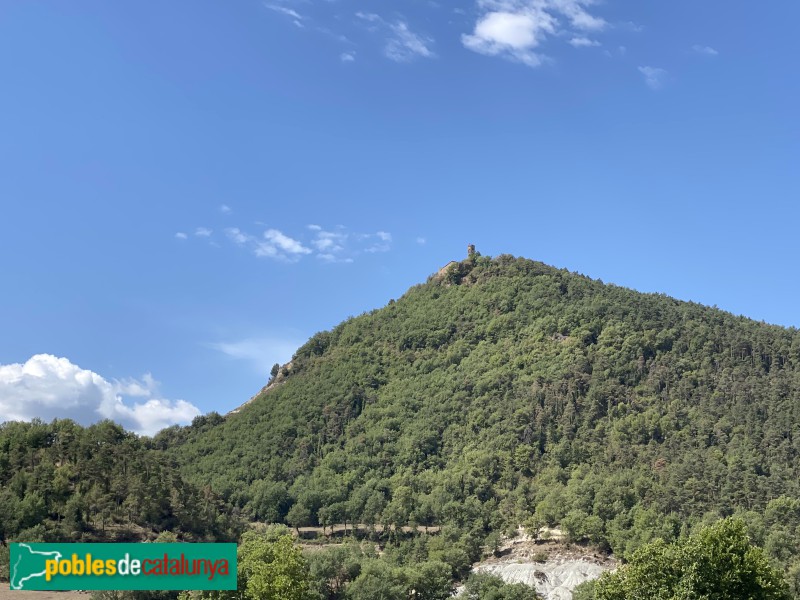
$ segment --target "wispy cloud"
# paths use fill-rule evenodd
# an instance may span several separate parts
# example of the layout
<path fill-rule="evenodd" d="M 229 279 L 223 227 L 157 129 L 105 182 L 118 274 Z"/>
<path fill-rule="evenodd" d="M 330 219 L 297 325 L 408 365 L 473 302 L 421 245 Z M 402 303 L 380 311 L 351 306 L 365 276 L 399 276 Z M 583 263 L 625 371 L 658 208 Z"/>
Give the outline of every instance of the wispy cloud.
<path fill-rule="evenodd" d="M 432 58 L 436 56 L 431 49 L 433 42 L 432 38 L 413 32 L 404 20 L 397 20 L 393 22 L 386 21 L 380 16 L 374 13 L 357 12 L 356 17 L 371 24 L 370 31 L 381 32 L 385 35 L 384 55 L 395 62 L 409 62 L 417 58 Z"/>
<path fill-rule="evenodd" d="M 569 44 L 576 48 L 589 47 L 596 47 L 601 45 L 598 41 L 585 37 L 574 37 L 569 40 Z"/>
<path fill-rule="evenodd" d="M 83 369 L 66 358 L 38 353 L 24 363 L 0 365 L 0 421 L 7 420 L 31 421 L 34 417 L 48 420 L 59 418 L 69 418 L 86 425 L 108 418 L 139 434 L 151 435 L 163 428 L 177 423 L 186 424 L 200 414 L 199 408 L 184 400 L 169 400 L 162 397 L 158 389 L 158 382 L 148 373 L 140 379 L 109 380 L 92 371 Z"/>
<path fill-rule="evenodd" d="M 640 73 L 644 76 L 645 84 L 653 90 L 659 90 L 665 85 L 668 73 L 665 69 L 649 66 L 640 66 L 638 69 Z"/>
<path fill-rule="evenodd" d="M 352 233 L 340 226 L 330 230 L 326 230 L 318 225 L 309 225 L 308 229 L 314 233 L 314 239 L 310 242 L 317 252 L 316 256 L 320 261 L 335 263 L 352 263 L 357 256 L 362 253 L 370 253 L 387 252 L 391 249 L 392 235 L 385 231 L 378 231 L 374 233 Z"/>
<path fill-rule="evenodd" d="M 390 26 L 393 35 L 387 39 L 385 50 L 385 55 L 390 59 L 397 62 L 407 62 L 419 57 L 430 58 L 436 56 L 428 47 L 433 43 L 431 38 L 421 36 L 411 31 L 406 23 L 402 21 L 398 21 Z"/>
<path fill-rule="evenodd" d="M 692 46 L 692 51 L 698 54 L 709 56 L 716 56 L 720 53 L 717 50 L 709 46 L 697 45 Z"/>
<path fill-rule="evenodd" d="M 386 252 L 390 251 L 392 246 L 392 234 L 384 230 L 379 230 L 372 233 L 352 232 L 340 225 L 332 228 L 325 228 L 317 224 L 309 224 L 305 235 L 290 235 L 279 229 L 255 222 L 262 227 L 261 231 L 252 232 L 236 227 L 228 227 L 224 229 L 224 236 L 231 243 L 249 252 L 256 257 L 291 263 L 297 262 L 307 256 L 313 256 L 323 262 L 336 263 L 352 263 L 359 255 Z M 193 237 L 218 247 L 211 229 L 198 226 Z M 179 232 L 174 235 L 178 240 L 187 241 L 190 236 L 183 232 Z"/>
<path fill-rule="evenodd" d="M 230 206 L 226 204 L 221 204 L 219 208 L 219 211 L 223 214 L 228 214 L 232 212 L 232 210 Z"/>
<path fill-rule="evenodd" d="M 417 237 L 415 241 L 416 241 L 417 244 L 421 245 L 425 245 L 426 243 L 426 238 L 422 237 Z"/>
<path fill-rule="evenodd" d="M 290 17 L 295 25 L 299 27 L 304 27 L 303 21 L 305 20 L 305 17 L 293 9 L 279 4 L 264 3 L 265 8 Z"/>
<path fill-rule="evenodd" d="M 280 231 L 275 229 L 269 229 L 263 233 L 266 241 L 280 251 L 290 255 L 306 254 L 310 254 L 311 250 L 298 241 L 284 234 Z"/>
<path fill-rule="evenodd" d="M 224 354 L 232 359 L 248 362 L 251 367 L 266 378 L 272 365 L 276 363 L 283 364 L 289 361 L 297 348 L 304 342 L 299 339 L 292 339 L 273 336 L 260 336 L 220 342 L 208 343 L 206 346 Z"/>
<path fill-rule="evenodd" d="M 549 37 L 568 32 L 600 32 L 609 25 L 604 19 L 589 12 L 587 7 L 593 4 L 593 0 L 478 0 L 479 17 L 471 34 L 462 35 L 462 43 L 466 48 L 488 56 L 499 56 L 534 68 L 546 62 L 548 58 L 538 49 Z M 584 39 L 588 42 L 578 45 L 594 45 L 590 39 L 580 35 L 574 35 L 573 40 Z"/>
<path fill-rule="evenodd" d="M 379 231 L 373 234 L 361 234 L 361 239 L 366 241 L 368 245 L 363 251 L 370 253 L 388 252 L 391 248 L 392 237 L 390 233 L 383 231 Z"/>
<path fill-rule="evenodd" d="M 296 261 L 303 255 L 313 252 L 299 241 L 288 236 L 276 229 L 268 229 L 260 236 L 253 235 L 242 231 L 238 228 L 227 228 L 225 232 L 229 239 L 237 245 L 247 248 L 256 256 L 262 258 L 270 258 L 288 261 Z"/>
<path fill-rule="evenodd" d="M 499 57 L 533 67 L 554 61 L 547 51 L 547 42 L 562 39 L 577 49 L 606 45 L 600 34 L 612 29 L 616 32 L 641 31 L 641 27 L 633 22 L 614 21 L 613 26 L 601 13 L 604 2 L 600 0 L 475 0 L 474 8 L 458 7 L 448 11 L 440 10 L 445 4 L 434 2 L 423 3 L 428 9 L 430 21 L 449 18 L 448 25 L 461 27 L 460 43 L 468 50 L 489 56 Z M 418 31 L 418 21 L 412 22 L 396 12 L 390 16 L 379 8 L 349 12 L 346 3 L 329 0 L 318 2 L 294 0 L 265 0 L 264 8 L 289 18 L 308 32 L 320 33 L 349 46 L 345 49 L 340 48 L 330 56 L 345 64 L 356 60 L 358 32 L 346 31 L 347 35 L 327 28 L 332 23 L 337 30 L 352 27 L 367 31 L 382 41 L 382 50 L 385 57 L 400 64 L 437 56 L 436 43 L 432 36 Z M 359 49 L 359 61 L 363 52 Z"/>
<path fill-rule="evenodd" d="M 343 227 L 339 227 L 334 230 L 326 230 L 318 225 L 312 224 L 307 227 L 310 231 L 314 232 L 315 238 L 311 243 L 317 250 L 316 258 L 324 262 L 333 263 L 339 262 L 342 263 L 353 263 L 353 258 L 347 250 L 347 245 L 350 237 L 349 233 L 345 232 Z"/>
<path fill-rule="evenodd" d="M 344 250 L 350 235 L 340 230 L 336 231 L 326 231 L 318 226 L 309 226 L 309 229 L 316 232 L 316 238 L 310 242 L 318 251 L 327 253 L 340 252 Z"/>

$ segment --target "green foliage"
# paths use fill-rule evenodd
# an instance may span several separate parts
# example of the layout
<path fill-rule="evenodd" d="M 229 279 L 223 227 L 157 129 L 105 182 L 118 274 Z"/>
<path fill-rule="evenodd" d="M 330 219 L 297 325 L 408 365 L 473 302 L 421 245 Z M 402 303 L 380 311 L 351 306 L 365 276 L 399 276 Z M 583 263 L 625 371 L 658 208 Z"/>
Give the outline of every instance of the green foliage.
<path fill-rule="evenodd" d="M 384 561 L 372 560 L 364 563 L 360 574 L 347 589 L 347 599 L 352 600 L 406 600 L 408 584 L 404 570 L 389 565 Z"/>
<path fill-rule="evenodd" d="M 462 596 L 463 600 L 536 600 L 538 596 L 533 588 L 520 583 L 514 584 L 507 584 L 500 578 L 496 576 L 484 573 L 473 573 L 467 581 Z"/>
<path fill-rule="evenodd" d="M 361 572 L 361 563 L 368 558 L 375 558 L 358 546 L 352 544 L 347 546 L 337 546 L 309 553 L 307 557 L 310 565 L 310 572 L 314 587 L 322 599 L 331 600 L 337 600 L 343 598 L 345 589 L 348 584 L 358 577 Z"/>
<path fill-rule="evenodd" d="M 410 589 L 414 591 L 414 598 L 418 600 L 447 600 L 452 596 L 453 588 L 450 566 L 442 562 L 432 561 L 413 565 L 407 569 L 409 585 Z"/>
<path fill-rule="evenodd" d="M 581 584 L 574 589 L 572 595 L 572 600 L 595 600 L 596 580 L 590 580 Z"/>
<path fill-rule="evenodd" d="M 176 600 L 179 596 L 179 592 L 173 591 L 128 590 L 126 591 L 116 590 L 99 590 L 97 591 L 92 591 L 90 596 L 92 600 Z"/>
<path fill-rule="evenodd" d="M 290 535 L 281 535 L 274 539 L 268 534 L 260 534 L 253 532 L 245 532 L 238 550 L 238 581 L 239 593 L 247 600 L 312 600 L 311 581 L 308 564 L 299 548 L 295 547 Z"/>
<path fill-rule="evenodd" d="M 604 574 L 595 586 L 594 597 L 598 600 L 686 600 L 696 598 L 726 600 L 781 600 L 790 598 L 786 584 L 760 548 L 752 546 L 747 536 L 744 521 L 727 519 L 703 528 L 695 534 L 671 544 L 658 540 L 635 551 L 629 563 L 612 574 Z"/>
<path fill-rule="evenodd" d="M 9 571 L 10 551 L 8 546 L 0 544 L 0 581 L 9 581 Z"/>
<path fill-rule="evenodd" d="M 251 520 L 286 522 L 292 526 L 358 523 L 398 539 L 401 526 L 452 527 L 482 543 L 490 532 L 510 530 L 523 523 L 561 527 L 573 542 L 596 544 L 626 558 L 656 538 L 670 542 L 704 520 L 745 513 L 764 515 L 772 499 L 800 500 L 800 416 L 795 398 L 800 397 L 800 331 L 761 324 L 717 310 L 653 294 L 642 294 L 519 258 L 476 256 L 451 267 L 445 277 L 434 277 L 385 307 L 348 320 L 311 338 L 296 354 L 282 382 L 233 415 L 209 425 L 166 430 L 152 442 L 177 460 L 185 477 L 199 485 L 208 485 Z M 786 569 L 798 555 L 798 528 L 785 525 L 763 523 L 766 551 Z M 459 573 L 474 553 L 465 549 L 436 548 L 437 557 Z"/>
<path fill-rule="evenodd" d="M 56 420 L 49 424 L 36 421 L 29 423 L 6 422 L 0 425 L 0 508 L 0 548 L 6 541 L 131 541 L 155 537 L 158 532 L 173 531 L 182 539 L 201 541 L 235 540 L 239 530 L 238 519 L 214 492 L 186 482 L 170 458 L 148 446 L 148 440 L 139 438 L 108 421 L 84 428 L 69 420 Z"/>
<path fill-rule="evenodd" d="M 428 562 L 448 565 L 452 579 L 465 580 L 485 545 L 496 546 L 497 533 L 522 525 L 560 527 L 572 542 L 600 546 L 628 559 L 644 548 L 667 548 L 698 525 L 736 514 L 792 582 L 798 580 L 800 553 L 800 332 L 755 322 L 714 309 L 653 294 L 641 294 L 520 258 L 473 256 L 410 290 L 397 301 L 311 337 L 262 395 L 228 418 L 215 413 L 196 418 L 189 427 L 166 429 L 151 440 L 138 438 L 109 423 L 83 429 L 68 421 L 0 425 L 0 542 L 14 539 L 47 540 L 139 539 L 169 529 L 183 539 L 236 539 L 239 518 L 294 526 L 343 524 L 389 543 L 382 561 L 391 575 L 382 584 L 407 591 L 411 568 Z M 340 579 L 339 588 L 321 591 L 322 564 L 313 582 L 314 592 L 340 595 L 377 585 L 371 558 L 352 555 L 326 581 Z M 417 526 L 437 535 L 408 533 Z"/>

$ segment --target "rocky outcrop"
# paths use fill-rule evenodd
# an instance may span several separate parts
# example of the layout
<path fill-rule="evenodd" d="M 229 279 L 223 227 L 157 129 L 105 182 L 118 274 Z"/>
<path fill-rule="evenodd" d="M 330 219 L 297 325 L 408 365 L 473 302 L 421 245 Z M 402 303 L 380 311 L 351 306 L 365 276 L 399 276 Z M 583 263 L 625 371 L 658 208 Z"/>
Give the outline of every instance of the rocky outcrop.
<path fill-rule="evenodd" d="M 562 557 L 547 560 L 543 562 L 528 562 L 506 561 L 477 565 L 473 571 L 490 573 L 500 577 L 509 583 L 523 583 L 535 588 L 538 594 L 547 600 L 571 600 L 573 589 L 586 581 L 598 578 L 603 572 L 613 568 L 609 565 L 589 559 Z"/>

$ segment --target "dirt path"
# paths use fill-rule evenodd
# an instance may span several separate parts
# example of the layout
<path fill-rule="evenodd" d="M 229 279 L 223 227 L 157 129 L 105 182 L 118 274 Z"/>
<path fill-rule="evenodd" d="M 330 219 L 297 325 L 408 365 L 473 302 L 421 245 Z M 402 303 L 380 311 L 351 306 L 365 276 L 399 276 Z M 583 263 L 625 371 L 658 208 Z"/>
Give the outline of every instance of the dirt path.
<path fill-rule="evenodd" d="M 321 534 L 329 536 L 336 533 L 344 533 L 346 525 L 340 524 L 324 527 L 300 527 L 299 530 L 301 536 L 305 534 Z M 346 527 L 346 532 L 351 532 L 356 529 L 360 532 L 366 532 L 370 531 L 370 526 L 363 524 L 358 524 L 354 525 L 348 524 Z M 437 526 L 417 526 L 416 531 L 423 533 L 436 533 L 441 529 Z M 413 531 L 413 527 L 405 526 L 400 529 L 406 533 Z M 383 525 L 374 525 L 375 532 L 383 532 Z M 296 534 L 298 530 L 291 529 Z"/>

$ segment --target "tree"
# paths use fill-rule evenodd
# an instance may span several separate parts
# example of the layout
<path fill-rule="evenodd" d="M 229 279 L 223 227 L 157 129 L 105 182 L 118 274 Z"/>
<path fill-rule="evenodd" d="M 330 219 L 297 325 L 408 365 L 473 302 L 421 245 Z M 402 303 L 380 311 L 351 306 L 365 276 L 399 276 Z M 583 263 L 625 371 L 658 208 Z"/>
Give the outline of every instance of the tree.
<path fill-rule="evenodd" d="M 252 498 L 249 504 L 250 511 L 255 519 L 267 523 L 275 523 L 280 521 L 285 516 L 291 500 L 286 487 L 286 484 L 282 482 L 275 482 L 268 480 L 256 481 L 252 486 Z"/>
<path fill-rule="evenodd" d="M 451 569 L 449 565 L 438 561 L 430 561 L 408 567 L 407 574 L 414 600 L 447 600 L 453 595 L 453 585 L 451 579 Z"/>
<path fill-rule="evenodd" d="M 246 531 L 238 551 L 238 584 L 240 593 L 248 600 L 312 600 L 309 567 L 299 548 L 294 546 L 290 535 L 282 535 L 271 541 L 269 535 Z"/>
<path fill-rule="evenodd" d="M 301 527 L 310 525 L 312 516 L 309 508 L 305 504 L 298 501 L 290 508 L 286 517 L 287 522 L 299 532 L 299 528 Z"/>
<path fill-rule="evenodd" d="M 318 592 L 326 599 L 337 599 L 343 597 L 344 590 L 347 584 L 353 580 L 360 574 L 362 553 L 358 546 L 336 546 L 308 554 L 310 572 Z"/>
<path fill-rule="evenodd" d="M 572 596 L 572 600 L 595 600 L 595 594 L 596 580 L 589 580 L 577 586 L 573 591 Z"/>
<path fill-rule="evenodd" d="M 270 373 L 270 381 L 274 380 L 277 376 L 280 370 L 280 365 L 276 362 L 272 367 Z"/>
<path fill-rule="evenodd" d="M 508 584 L 500 577 L 486 573 L 472 573 L 466 583 L 462 597 L 465 600 L 537 600 L 538 596 L 533 588 L 522 583 Z"/>
<path fill-rule="evenodd" d="M 362 572 L 349 586 L 347 590 L 347 596 L 349 600 L 407 600 L 408 596 L 405 579 L 401 570 L 393 568 L 381 560 L 371 560 L 362 564 Z"/>
<path fill-rule="evenodd" d="M 684 600 L 695 598 L 707 600 L 788 600 L 790 595 L 780 573 L 774 569 L 761 549 L 750 544 L 743 521 L 736 519 L 726 519 L 701 529 L 698 533 L 671 544 L 659 539 L 643 547 L 634 553 L 629 563 L 612 574 L 606 573 L 598 581 L 595 587 L 595 599 L 600 600 Z"/>

